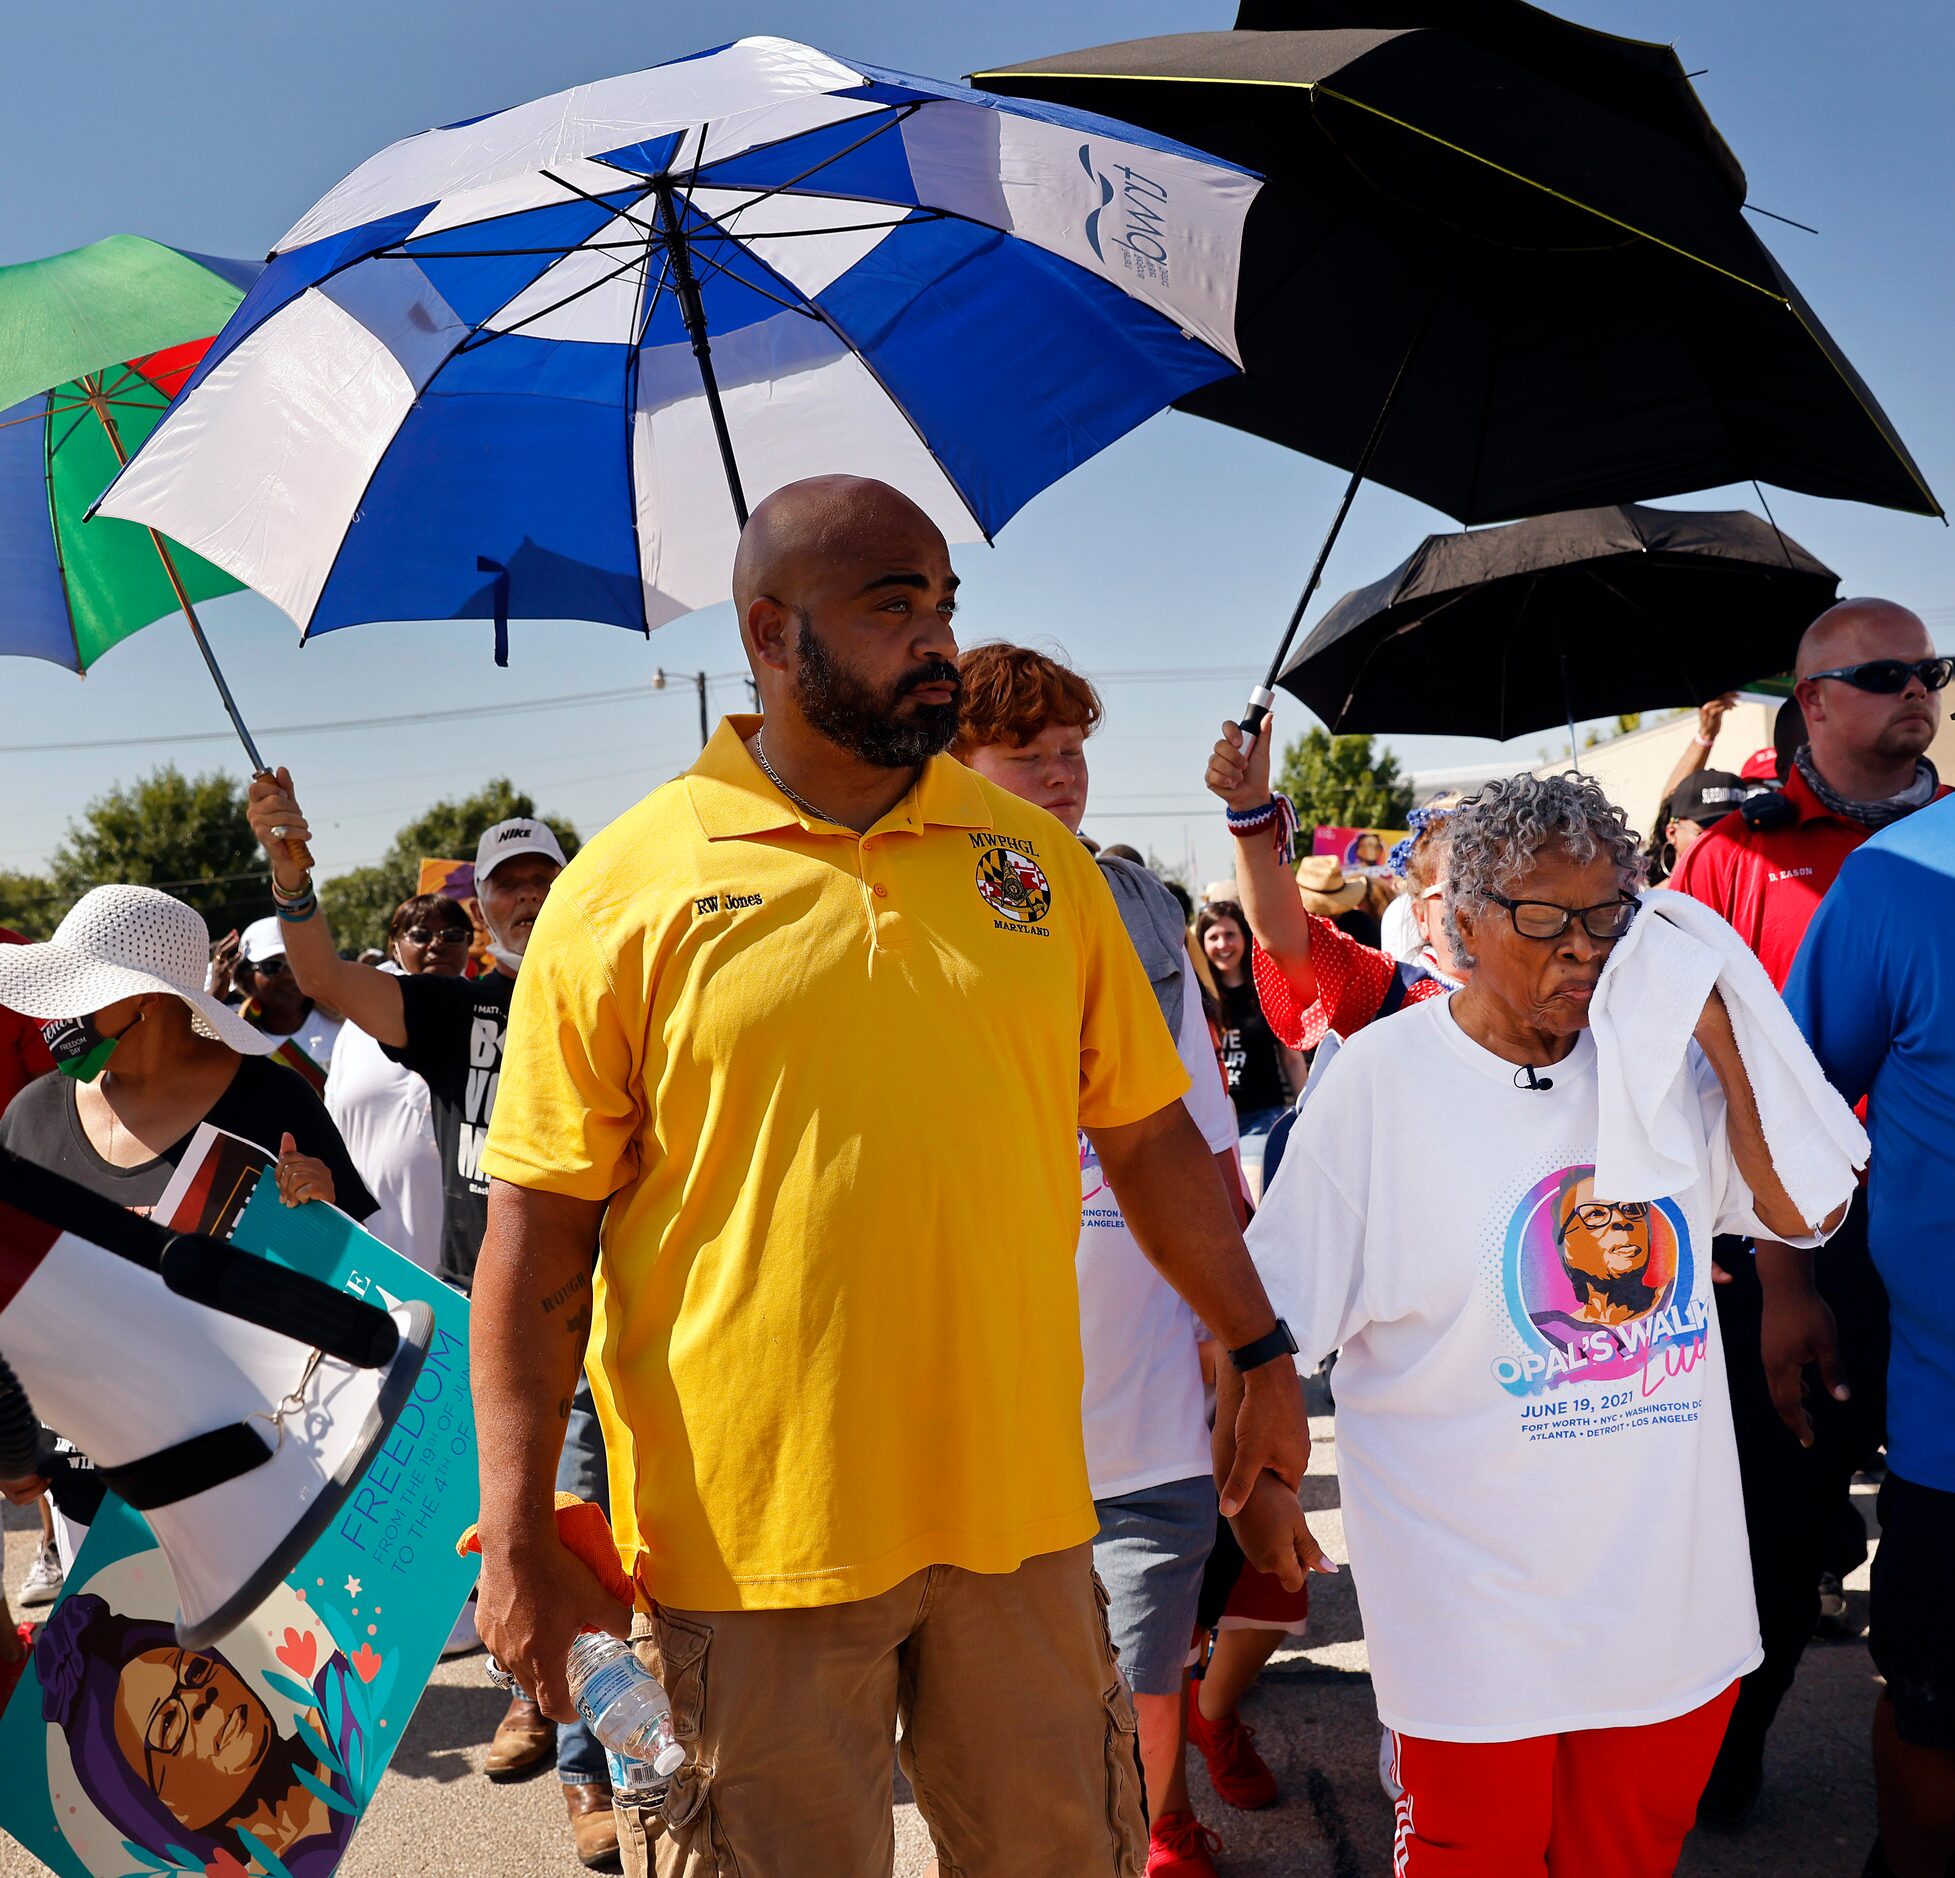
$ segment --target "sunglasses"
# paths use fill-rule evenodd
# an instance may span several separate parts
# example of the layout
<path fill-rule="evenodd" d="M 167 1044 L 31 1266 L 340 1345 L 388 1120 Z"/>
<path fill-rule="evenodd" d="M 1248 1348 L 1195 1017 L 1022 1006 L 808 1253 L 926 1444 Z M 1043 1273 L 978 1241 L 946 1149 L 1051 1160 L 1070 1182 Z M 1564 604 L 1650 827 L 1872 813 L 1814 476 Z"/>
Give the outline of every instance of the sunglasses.
<path fill-rule="evenodd" d="M 1613 941 L 1625 936 L 1640 904 L 1634 899 L 1623 898 L 1581 909 L 1571 909 L 1552 903 L 1512 899 L 1492 893 L 1488 897 L 1509 912 L 1515 931 L 1521 936 L 1537 940 L 1558 939 L 1577 918 L 1588 934 L 1597 940 Z"/>
<path fill-rule="evenodd" d="M 284 954 L 274 954 L 252 963 L 251 968 L 261 975 L 273 976 L 285 973 L 288 969 L 288 961 Z"/>
<path fill-rule="evenodd" d="M 1955 676 L 1955 659 L 1946 655 L 1911 662 L 1895 659 L 1883 659 L 1819 671 L 1808 675 L 1813 679 L 1836 679 L 1868 693 L 1890 695 L 1902 692 L 1910 678 L 1918 678 L 1928 691 L 1937 692 L 1946 688 Z"/>
<path fill-rule="evenodd" d="M 399 937 L 424 948 L 439 943 L 466 943 L 471 936 L 469 929 L 450 926 L 434 929 L 421 926 L 415 926 L 404 930 Z"/>

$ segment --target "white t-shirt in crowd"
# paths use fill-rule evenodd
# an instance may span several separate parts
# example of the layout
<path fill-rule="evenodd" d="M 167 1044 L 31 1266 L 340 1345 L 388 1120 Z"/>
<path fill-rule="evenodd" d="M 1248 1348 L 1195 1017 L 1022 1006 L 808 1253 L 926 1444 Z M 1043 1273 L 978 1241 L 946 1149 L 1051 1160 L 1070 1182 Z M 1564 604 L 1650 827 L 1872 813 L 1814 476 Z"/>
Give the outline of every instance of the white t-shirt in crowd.
<path fill-rule="evenodd" d="M 1079 1136 L 1083 1218 L 1077 1257 L 1084 1362 L 1083 1423 L 1090 1484 L 1095 1500 L 1114 1498 L 1163 1483 L 1208 1475 L 1212 1469 L 1195 1315 L 1150 1263 L 1129 1229 L 1086 1134 Z M 1192 972 L 1186 980 L 1177 1048 L 1193 1084 L 1183 1100 L 1212 1153 L 1225 1153 L 1237 1144 L 1235 1113 L 1226 1093 Z"/>
<path fill-rule="evenodd" d="M 440 1154 L 432 1120 L 429 1089 L 422 1077 L 389 1059 L 373 1036 L 348 1021 L 341 1029 L 333 1052 L 324 1095 L 325 1104 L 379 1210 L 365 1223 L 372 1234 L 431 1272 L 438 1270 L 443 1226 L 443 1184 Z M 379 968 L 398 976 L 399 968 L 390 962 Z"/>
<path fill-rule="evenodd" d="M 275 1033 L 295 1044 L 323 1072 L 329 1073 L 337 1042 L 343 1028 L 349 1028 L 341 1018 L 329 1016 L 314 1004 L 293 1032 Z"/>
<path fill-rule="evenodd" d="M 1341 1348 L 1335 1381 L 1341 1503 L 1381 1720 L 1404 1735 L 1452 1741 L 1491 1741 L 1672 1719 L 1706 1702 L 1761 1661 L 1735 1447 L 1712 1297 L 1712 1235 L 1760 1231 L 1726 1141 L 1723 1094 L 1701 1054 L 1696 1059 L 1703 1123 L 1701 1174 L 1683 1191 L 1624 1209 L 1599 1206 L 1591 1186 L 1598 1119 L 1593 1039 L 1585 1032 L 1538 1092 L 1515 1086 L 1516 1068 L 1469 1039 L 1453 1018 L 1450 995 L 1407 1008 L 1348 1040 L 1300 1119 L 1247 1241 L 1276 1307 L 1289 1321 L 1307 1366 Z"/>
<path fill-rule="evenodd" d="M 1381 919 L 1380 948 L 1400 963 L 1419 963 L 1426 943 L 1414 910 L 1414 891 L 1409 887 L 1391 901 Z"/>

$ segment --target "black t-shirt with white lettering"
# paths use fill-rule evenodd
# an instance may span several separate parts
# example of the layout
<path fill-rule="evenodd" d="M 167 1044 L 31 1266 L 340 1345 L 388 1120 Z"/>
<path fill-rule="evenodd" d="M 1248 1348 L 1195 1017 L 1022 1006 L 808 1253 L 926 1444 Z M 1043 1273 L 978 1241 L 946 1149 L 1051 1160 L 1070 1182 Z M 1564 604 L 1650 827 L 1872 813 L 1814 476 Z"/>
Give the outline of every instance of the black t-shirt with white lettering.
<path fill-rule="evenodd" d="M 499 1079 L 513 979 L 500 971 L 475 979 L 423 974 L 399 978 L 407 1036 L 404 1048 L 388 1048 L 385 1054 L 421 1076 L 429 1087 L 433 1122 L 443 1165 L 444 1215 L 440 1277 L 464 1292 L 469 1290 L 486 1227 L 488 1182 L 479 1166 Z"/>
<path fill-rule="evenodd" d="M 1220 1057 L 1228 1092 L 1240 1118 L 1283 1107 L 1287 1099 L 1275 1038 L 1262 1011 L 1254 982 L 1246 979 L 1241 985 L 1219 987 L 1223 1016 L 1220 1037 Z"/>

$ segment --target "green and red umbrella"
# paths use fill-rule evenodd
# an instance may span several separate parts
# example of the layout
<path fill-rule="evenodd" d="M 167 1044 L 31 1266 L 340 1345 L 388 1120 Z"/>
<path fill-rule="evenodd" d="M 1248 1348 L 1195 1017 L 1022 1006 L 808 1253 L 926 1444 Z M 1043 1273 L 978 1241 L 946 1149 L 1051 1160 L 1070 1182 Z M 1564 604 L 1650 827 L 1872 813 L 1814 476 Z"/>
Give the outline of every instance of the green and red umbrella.
<path fill-rule="evenodd" d="M 153 428 L 260 270 L 257 264 L 187 253 L 138 236 L 116 235 L 71 252 L 0 268 L 0 654 L 37 657 L 82 673 L 121 640 L 168 614 L 238 588 L 240 583 L 199 557 L 165 544 L 144 527 L 105 518 L 82 525 L 88 507 Z"/>
<path fill-rule="evenodd" d="M 114 645 L 171 612 L 182 612 L 255 772 L 265 768 L 194 611 L 197 602 L 240 589 L 241 582 L 147 527 L 109 518 L 83 522 L 89 507 L 155 427 L 259 274 L 263 265 L 178 250 L 143 237 L 119 234 L 66 253 L 0 268 L 0 654 L 41 658 L 82 674 Z"/>

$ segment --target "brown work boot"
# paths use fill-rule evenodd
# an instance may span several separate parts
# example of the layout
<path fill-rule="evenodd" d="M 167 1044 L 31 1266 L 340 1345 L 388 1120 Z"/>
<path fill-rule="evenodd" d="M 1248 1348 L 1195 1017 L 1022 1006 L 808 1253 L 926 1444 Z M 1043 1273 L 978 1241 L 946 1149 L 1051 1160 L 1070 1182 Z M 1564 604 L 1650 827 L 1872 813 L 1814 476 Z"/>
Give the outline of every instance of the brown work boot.
<path fill-rule="evenodd" d="M 534 1770 L 555 1755 L 557 1725 L 544 1716 L 534 1701 L 520 1694 L 513 1697 L 491 1741 L 483 1770 L 490 1780 L 509 1781 Z"/>
<path fill-rule="evenodd" d="M 576 1855 L 584 1866 L 593 1870 L 618 1871 L 621 1864 L 619 1837 L 610 1786 L 597 1782 L 576 1784 L 565 1782 L 563 1788 Z"/>

